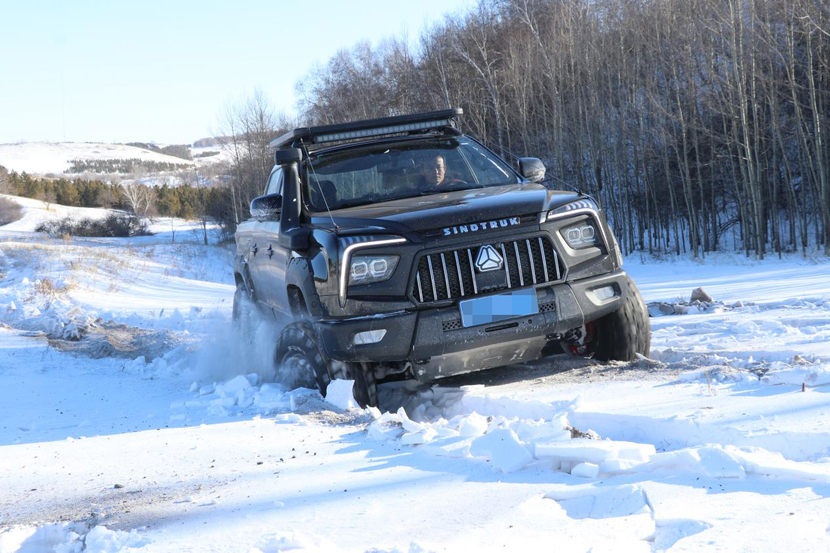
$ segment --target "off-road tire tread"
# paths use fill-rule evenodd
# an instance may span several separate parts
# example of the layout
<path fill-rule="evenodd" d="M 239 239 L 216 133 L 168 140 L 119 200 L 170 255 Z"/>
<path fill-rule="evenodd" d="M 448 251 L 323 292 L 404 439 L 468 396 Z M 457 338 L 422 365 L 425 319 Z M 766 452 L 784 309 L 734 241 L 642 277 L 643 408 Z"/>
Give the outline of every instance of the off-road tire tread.
<path fill-rule="evenodd" d="M 615 360 L 622 361 L 632 361 L 636 359 L 637 355 L 648 356 L 650 351 L 650 326 L 647 309 L 640 293 L 633 281 L 628 277 L 628 292 L 619 309 L 612 313 L 603 317 L 597 321 L 597 340 L 599 341 L 594 358 L 603 361 Z"/>
<path fill-rule="evenodd" d="M 355 400 L 362 408 L 378 406 L 378 393 L 377 382 L 374 369 L 369 363 L 355 363 L 350 366 L 354 383 L 353 393 Z"/>
<path fill-rule="evenodd" d="M 296 322 L 289 325 L 281 332 L 278 342 L 275 355 L 275 363 L 280 364 L 285 357 L 292 352 L 302 352 L 313 367 L 315 374 L 314 380 L 317 388 L 324 397 L 327 387 L 331 380 L 328 368 L 329 364 L 317 342 L 316 334 L 312 326 L 306 322 Z"/>

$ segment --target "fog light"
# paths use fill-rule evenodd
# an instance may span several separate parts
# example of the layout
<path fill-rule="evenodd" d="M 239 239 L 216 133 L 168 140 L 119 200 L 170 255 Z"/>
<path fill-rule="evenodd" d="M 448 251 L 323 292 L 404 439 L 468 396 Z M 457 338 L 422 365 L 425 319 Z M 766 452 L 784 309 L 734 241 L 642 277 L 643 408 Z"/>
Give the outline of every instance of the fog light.
<path fill-rule="evenodd" d="M 594 293 L 599 300 L 604 300 L 609 299 L 616 296 L 616 292 L 612 286 L 605 286 L 600 288 L 593 290 Z"/>
<path fill-rule="evenodd" d="M 367 331 L 356 333 L 353 338 L 353 343 L 356 345 L 361 345 L 377 343 L 382 340 L 386 333 L 386 329 L 379 329 L 377 330 Z"/>

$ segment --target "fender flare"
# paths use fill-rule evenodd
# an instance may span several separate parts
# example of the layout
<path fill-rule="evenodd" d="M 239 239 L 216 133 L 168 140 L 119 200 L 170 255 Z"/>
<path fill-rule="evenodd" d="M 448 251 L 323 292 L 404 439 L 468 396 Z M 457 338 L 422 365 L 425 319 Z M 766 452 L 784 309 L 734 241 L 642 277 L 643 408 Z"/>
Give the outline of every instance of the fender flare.
<path fill-rule="evenodd" d="M 305 301 L 305 307 L 311 317 L 320 317 L 324 315 L 317 291 L 315 286 L 313 273 L 310 261 L 306 258 L 302 257 L 293 257 L 289 261 L 285 277 L 285 284 L 287 288 L 294 286 L 298 288 L 301 292 Z"/>
<path fill-rule="evenodd" d="M 255 297 L 255 294 L 248 264 L 242 257 L 237 257 L 235 264 L 235 270 L 234 268 L 235 275 L 239 275 L 246 290 L 250 294 L 252 298 Z"/>

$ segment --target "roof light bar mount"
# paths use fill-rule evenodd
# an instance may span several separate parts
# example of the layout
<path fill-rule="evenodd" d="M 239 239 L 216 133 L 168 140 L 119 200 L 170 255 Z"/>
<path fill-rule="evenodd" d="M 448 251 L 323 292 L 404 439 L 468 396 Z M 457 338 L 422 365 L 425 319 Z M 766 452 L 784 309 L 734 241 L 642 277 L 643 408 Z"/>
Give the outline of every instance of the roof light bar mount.
<path fill-rule="evenodd" d="M 270 143 L 271 148 L 275 150 L 288 147 L 296 147 L 306 144 L 318 144 L 408 132 L 421 132 L 431 130 L 452 130 L 457 131 L 457 119 L 464 113 L 460 107 L 451 109 L 415 114 L 374 119 L 341 124 L 297 128 L 281 136 Z"/>

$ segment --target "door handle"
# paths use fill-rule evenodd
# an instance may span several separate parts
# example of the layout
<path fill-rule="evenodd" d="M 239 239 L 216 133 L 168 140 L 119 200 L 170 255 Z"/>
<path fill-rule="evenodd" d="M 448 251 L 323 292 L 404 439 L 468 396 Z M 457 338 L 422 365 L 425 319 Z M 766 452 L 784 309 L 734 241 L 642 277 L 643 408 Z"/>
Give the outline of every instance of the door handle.
<path fill-rule="evenodd" d="M 271 259 L 274 253 L 274 251 L 271 245 L 269 243 L 269 246 L 267 250 L 269 259 Z"/>

